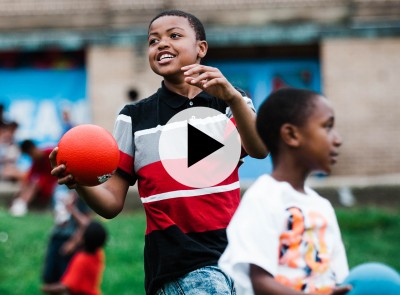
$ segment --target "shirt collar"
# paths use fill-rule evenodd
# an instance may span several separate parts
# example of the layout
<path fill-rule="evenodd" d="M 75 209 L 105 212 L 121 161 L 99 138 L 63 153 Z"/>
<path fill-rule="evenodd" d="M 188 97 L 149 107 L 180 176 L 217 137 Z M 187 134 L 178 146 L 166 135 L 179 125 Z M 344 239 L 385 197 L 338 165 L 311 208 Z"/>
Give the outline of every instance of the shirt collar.
<path fill-rule="evenodd" d="M 187 103 L 190 99 L 186 97 L 171 91 L 165 85 L 163 81 L 161 87 L 159 90 L 159 96 L 161 100 L 162 100 L 168 105 L 172 108 L 176 109 L 181 107 Z M 202 99 L 206 100 L 210 98 L 210 95 L 203 91 L 202 92 L 197 95 L 197 96 L 192 99 L 194 100 Z"/>

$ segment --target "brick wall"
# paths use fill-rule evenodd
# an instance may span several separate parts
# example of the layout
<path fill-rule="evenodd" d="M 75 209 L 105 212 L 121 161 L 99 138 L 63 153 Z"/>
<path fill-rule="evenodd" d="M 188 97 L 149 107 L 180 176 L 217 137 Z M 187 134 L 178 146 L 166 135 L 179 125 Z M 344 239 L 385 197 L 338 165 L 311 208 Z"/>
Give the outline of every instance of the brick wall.
<path fill-rule="evenodd" d="M 400 39 L 343 39 L 341 40 L 325 40 L 321 47 L 321 60 L 325 94 L 333 103 L 336 111 L 337 127 L 343 138 L 344 143 L 338 165 L 335 167 L 334 174 L 341 175 L 372 175 L 392 173 L 400 173 L 400 51 Z"/>
<path fill-rule="evenodd" d="M 127 90 L 132 87 L 138 90 L 139 94 L 139 99 L 146 97 L 153 93 L 161 84 L 160 78 L 152 72 L 147 63 L 147 57 L 142 54 L 137 54 L 134 48 L 128 47 L 115 47 L 93 46 L 88 48 L 87 53 L 88 89 L 88 96 L 91 100 L 93 123 L 112 131 L 117 114 L 128 101 L 127 96 Z"/>

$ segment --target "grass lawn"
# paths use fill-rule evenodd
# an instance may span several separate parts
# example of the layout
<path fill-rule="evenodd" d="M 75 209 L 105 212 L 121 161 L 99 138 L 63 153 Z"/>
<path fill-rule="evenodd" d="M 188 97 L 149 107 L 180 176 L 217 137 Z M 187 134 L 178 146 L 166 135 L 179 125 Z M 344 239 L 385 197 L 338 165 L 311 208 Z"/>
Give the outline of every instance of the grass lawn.
<path fill-rule="evenodd" d="M 0 295 L 31 295 L 40 294 L 40 276 L 48 235 L 53 223 L 51 213 L 31 213 L 22 218 L 11 218 L 4 209 L 0 209 Z M 351 267 L 366 261 L 380 261 L 400 270 L 400 262 L 398 252 L 400 245 L 400 208 L 390 209 L 359 208 L 357 209 L 337 209 L 337 214 L 346 248 L 349 262 Z M 110 221 L 103 221 L 111 236 L 106 248 L 106 267 L 102 286 L 103 294 L 108 295 L 112 294 L 123 295 L 139 295 L 144 294 L 143 285 L 143 255 L 145 220 L 142 211 L 129 214 L 125 213 Z"/>

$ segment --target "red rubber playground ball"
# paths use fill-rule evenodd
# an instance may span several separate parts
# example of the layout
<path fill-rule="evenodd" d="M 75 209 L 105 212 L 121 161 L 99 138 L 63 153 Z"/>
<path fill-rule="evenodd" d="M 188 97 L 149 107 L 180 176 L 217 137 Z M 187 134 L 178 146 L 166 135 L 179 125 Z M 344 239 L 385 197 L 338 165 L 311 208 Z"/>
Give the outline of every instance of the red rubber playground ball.
<path fill-rule="evenodd" d="M 112 134 L 105 129 L 99 126 L 91 124 L 83 124 L 72 128 L 63 135 L 58 144 L 58 151 L 56 159 L 57 165 L 65 164 L 66 168 L 66 174 L 71 174 L 78 184 L 88 186 L 96 186 L 108 180 L 116 170 L 119 162 L 119 153 L 118 146 Z"/>

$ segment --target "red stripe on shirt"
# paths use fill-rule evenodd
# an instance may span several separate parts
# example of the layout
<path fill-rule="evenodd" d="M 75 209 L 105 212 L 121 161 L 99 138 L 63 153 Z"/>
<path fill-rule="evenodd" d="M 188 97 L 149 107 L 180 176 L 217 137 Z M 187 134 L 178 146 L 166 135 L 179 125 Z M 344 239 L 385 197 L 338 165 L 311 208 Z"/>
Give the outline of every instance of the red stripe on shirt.
<path fill-rule="evenodd" d="M 159 161 L 147 165 L 137 171 L 138 183 L 138 188 L 140 197 L 144 198 L 149 197 L 160 194 L 180 190 L 185 190 L 198 189 L 196 188 L 190 187 L 183 184 L 174 179 L 165 169 L 161 161 Z M 214 186 L 228 185 L 238 181 L 238 167 L 240 163 L 238 165 L 231 174 L 224 180 L 216 185 Z"/>
<path fill-rule="evenodd" d="M 186 197 L 186 196 L 173 197 L 168 199 L 154 201 L 143 204 L 146 212 L 147 224 L 146 235 L 155 230 L 162 230 L 174 225 L 178 226 L 184 233 L 197 232 L 202 232 L 221 229 L 226 227 L 237 207 L 240 200 L 240 189 L 238 188 L 225 192 L 202 195 Z M 148 165 L 137 171 L 139 186 L 139 195 L 145 199 L 152 196 L 164 193 L 168 193 L 176 191 L 197 189 L 183 185 L 171 177 L 164 168 L 161 162 L 158 162 Z M 238 166 L 230 176 L 216 186 L 228 185 L 238 181 Z M 144 178 L 140 175 L 151 175 L 151 177 Z"/>
<path fill-rule="evenodd" d="M 133 167 L 134 159 L 133 157 L 121 151 L 120 152 L 120 158 L 118 168 L 122 170 L 130 175 L 132 175 L 133 171 Z"/>
<path fill-rule="evenodd" d="M 204 232 L 226 228 L 236 209 L 240 201 L 240 188 L 227 192 L 191 197 L 183 197 L 170 199 L 144 204 L 147 218 L 147 224 L 146 235 L 155 230 L 162 230 L 174 225 L 178 226 L 184 233 Z"/>

